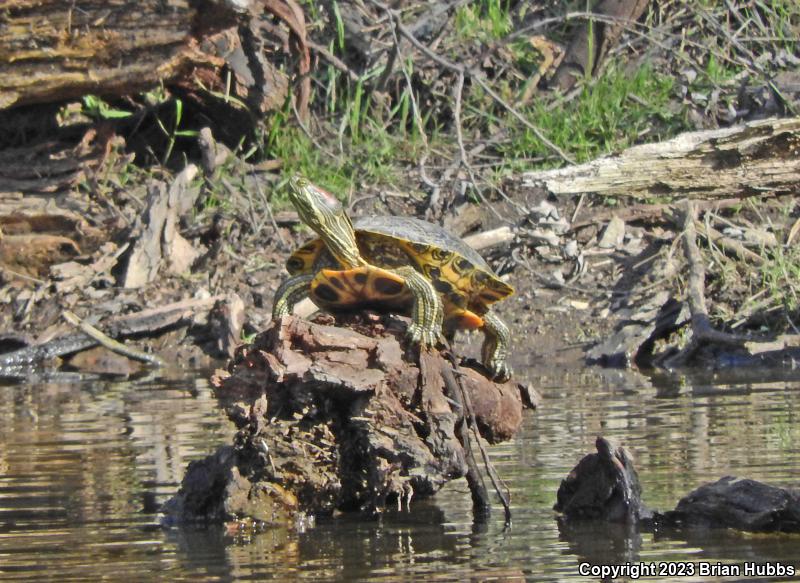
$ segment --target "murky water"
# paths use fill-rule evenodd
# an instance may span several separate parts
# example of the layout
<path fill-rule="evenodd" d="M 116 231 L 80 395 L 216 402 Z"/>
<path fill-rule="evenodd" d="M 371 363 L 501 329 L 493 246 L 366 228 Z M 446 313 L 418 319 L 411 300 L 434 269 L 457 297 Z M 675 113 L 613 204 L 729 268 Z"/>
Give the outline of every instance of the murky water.
<path fill-rule="evenodd" d="M 731 473 L 785 486 L 797 486 L 800 473 L 800 372 L 778 381 L 759 373 L 753 378 L 698 378 L 679 383 L 597 370 L 539 376 L 533 368 L 526 373 L 545 396 L 539 411 L 527 413 L 523 429 L 514 441 L 491 448 L 492 459 L 513 493 L 513 527 L 505 529 L 499 507 L 486 525 L 473 526 L 468 489 L 463 481 L 453 483 L 432 500 L 414 502 L 411 512 L 391 512 L 376 523 L 346 518 L 319 521 L 317 527 L 301 534 L 278 530 L 235 541 L 219 530 L 199 532 L 160 529 L 156 510 L 174 492 L 188 462 L 203 456 L 229 439 L 231 428 L 219 412 L 206 380 L 199 374 L 173 380 L 0 386 L 0 580 L 227 580 L 240 579 L 383 580 L 576 580 L 580 562 L 605 563 L 684 561 L 736 564 L 773 561 L 800 568 L 800 537 L 705 532 L 678 539 L 592 524 L 561 533 L 551 510 L 559 482 L 601 434 L 624 442 L 636 457 L 647 505 L 661 509 L 672 508 L 679 497 L 702 483 Z"/>

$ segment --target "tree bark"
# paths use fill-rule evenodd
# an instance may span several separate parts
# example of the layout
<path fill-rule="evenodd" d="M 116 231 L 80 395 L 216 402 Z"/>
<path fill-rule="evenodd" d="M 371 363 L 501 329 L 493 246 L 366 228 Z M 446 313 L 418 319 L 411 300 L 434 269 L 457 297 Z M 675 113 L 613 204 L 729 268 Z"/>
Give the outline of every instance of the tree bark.
<path fill-rule="evenodd" d="M 209 63 L 212 57 L 199 51 L 196 40 L 201 36 L 234 24 L 235 13 L 223 3 L 199 0 L 128 0 L 59 2 L 52 0 L 21 0 L 0 2 L 3 24 L 0 29 L 0 109 L 20 105 L 69 99 L 92 93 L 122 95 L 150 87 L 162 80 L 175 77 L 196 62 Z"/>

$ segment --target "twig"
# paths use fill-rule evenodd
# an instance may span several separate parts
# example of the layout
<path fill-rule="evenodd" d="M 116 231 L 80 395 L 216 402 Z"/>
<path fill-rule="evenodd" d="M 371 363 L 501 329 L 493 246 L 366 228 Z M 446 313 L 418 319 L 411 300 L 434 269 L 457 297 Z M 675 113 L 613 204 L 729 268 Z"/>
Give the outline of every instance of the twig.
<path fill-rule="evenodd" d="M 15 277 L 28 281 L 42 285 L 45 285 L 47 282 L 43 280 L 12 270 L 4 266 L 0 266 L 0 271 L 1 271 Z"/>
<path fill-rule="evenodd" d="M 356 82 L 359 80 L 359 75 L 355 72 L 345 63 L 329 51 L 324 46 L 307 39 L 306 43 L 309 47 L 320 55 L 324 59 L 335 68 L 344 73 L 349 77 L 351 81 Z"/>
<path fill-rule="evenodd" d="M 473 510 L 476 520 L 482 521 L 490 514 L 491 505 L 485 483 L 479 470 L 471 444 L 467 419 L 465 415 L 466 410 L 462 395 L 463 390 L 459 382 L 457 382 L 451 369 L 443 367 L 442 372 L 444 382 L 449 397 L 461 409 L 457 432 L 459 441 L 464 449 L 467 466 L 466 478 L 468 483 L 473 503 Z"/>
<path fill-rule="evenodd" d="M 83 332 L 103 346 L 112 351 L 132 359 L 152 364 L 161 367 L 165 366 L 165 362 L 160 357 L 131 348 L 111 338 L 93 326 L 83 321 L 71 311 L 67 310 L 62 313 L 63 318 L 68 322 L 76 326 Z"/>
<path fill-rule="evenodd" d="M 510 526 L 511 520 L 510 493 L 507 486 L 498 475 L 483 445 L 471 399 L 461 380 L 464 375 L 459 366 L 451 347 L 447 345 L 447 354 L 453 368 L 445 373 L 445 383 L 447 384 L 447 373 L 455 377 L 455 384 L 459 390 L 453 391 L 454 399 L 462 406 L 462 422 L 468 425 L 474 436 L 487 472 L 494 488 L 504 508 L 506 526 Z M 468 436 L 459 437 L 465 441 L 462 445 L 465 449 L 471 452 L 471 447 Z"/>
<path fill-rule="evenodd" d="M 723 249 L 735 255 L 742 260 L 749 261 L 756 265 L 763 265 L 765 261 L 764 257 L 746 248 L 739 242 L 734 239 L 727 237 L 723 234 L 709 225 L 703 225 L 704 229 L 703 235 L 708 241 L 717 245 Z"/>
<path fill-rule="evenodd" d="M 458 71 L 457 75 L 457 80 L 453 90 L 455 98 L 455 103 L 453 113 L 460 158 L 458 159 L 459 164 L 468 165 L 468 158 L 464 147 L 463 130 L 461 121 L 462 103 L 462 99 L 465 76 L 463 69 Z"/>

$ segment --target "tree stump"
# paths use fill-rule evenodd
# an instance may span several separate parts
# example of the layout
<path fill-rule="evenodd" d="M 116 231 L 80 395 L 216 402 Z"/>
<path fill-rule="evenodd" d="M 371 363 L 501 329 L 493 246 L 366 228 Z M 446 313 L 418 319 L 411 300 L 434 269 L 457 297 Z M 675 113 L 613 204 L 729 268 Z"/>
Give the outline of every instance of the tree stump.
<path fill-rule="evenodd" d="M 305 514 L 322 515 L 340 511 L 380 512 L 387 504 L 408 505 L 413 496 L 431 496 L 449 481 L 467 475 L 470 461 L 458 436 L 472 410 L 481 435 L 492 444 L 510 438 L 520 426 L 522 409 L 521 387 L 512 382 L 494 383 L 472 366 L 455 366 L 438 350 L 422 350 L 408 345 L 404 336 L 408 320 L 369 313 L 318 317 L 314 322 L 290 316 L 275 322 L 249 344 L 240 347 L 226 371 L 219 371 L 212 381 L 222 405 L 238 429 L 234 442 L 207 459 L 190 464 L 179 493 L 164 507 L 171 522 L 220 521 L 248 518 L 264 523 L 285 523 Z M 444 374 L 458 379 L 463 394 L 450 396 Z M 466 397 L 472 407 L 460 406 L 461 398 Z"/>

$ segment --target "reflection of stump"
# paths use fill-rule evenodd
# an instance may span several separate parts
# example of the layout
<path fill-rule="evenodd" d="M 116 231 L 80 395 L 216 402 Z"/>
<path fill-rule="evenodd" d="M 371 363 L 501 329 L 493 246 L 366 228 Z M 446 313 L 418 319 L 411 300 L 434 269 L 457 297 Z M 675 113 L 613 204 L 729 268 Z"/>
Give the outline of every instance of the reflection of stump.
<path fill-rule="evenodd" d="M 301 513 L 330 513 L 336 509 L 375 512 L 388 502 L 410 501 L 412 495 L 431 495 L 448 481 L 467 474 L 467 460 L 457 432 L 463 419 L 458 396 L 448 397 L 442 373 L 451 371 L 451 364 L 436 351 L 409 349 L 404 339 L 405 325 L 396 318 L 357 314 L 339 319 L 340 328 L 287 316 L 270 327 L 251 344 L 240 347 L 227 373 L 218 373 L 213 382 L 229 416 L 239 428 L 233 448 L 224 448 L 208 459 L 191 464 L 179 493 L 166 508 L 177 521 L 198 519 L 225 520 L 245 516 L 268 522 L 285 522 L 290 515 Z M 512 436 L 521 422 L 520 389 L 513 383 L 493 383 L 477 371 L 464 367 L 458 376 L 472 403 L 478 427 L 485 438 L 496 443 Z"/>

